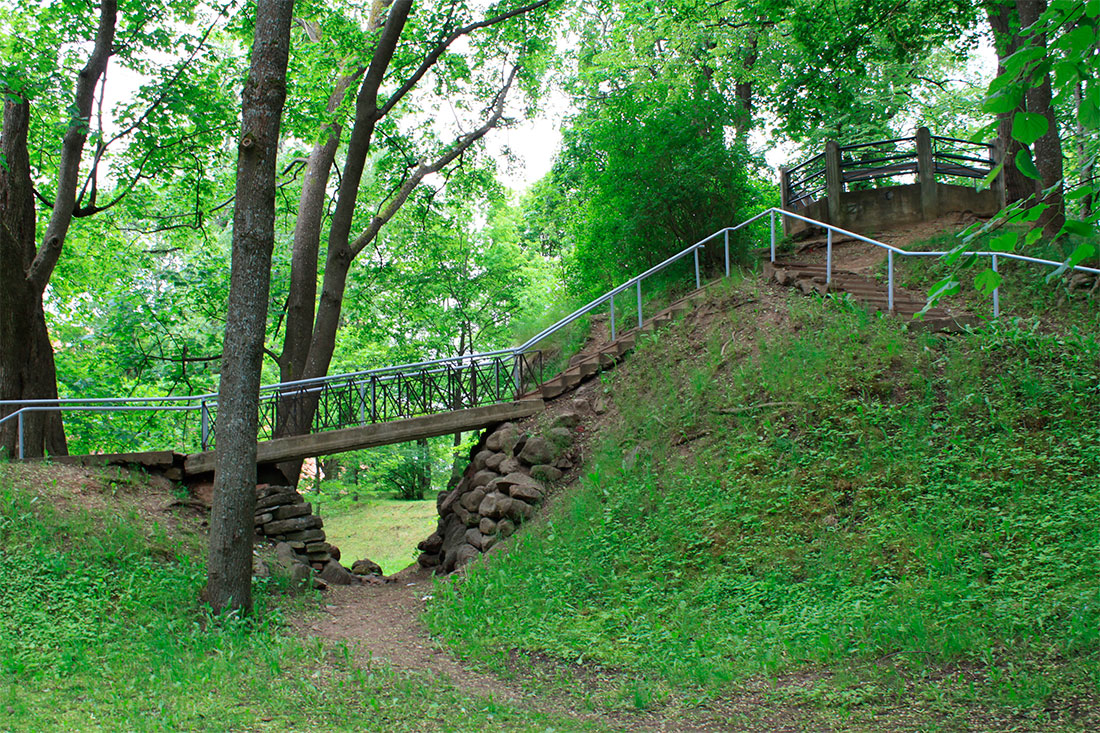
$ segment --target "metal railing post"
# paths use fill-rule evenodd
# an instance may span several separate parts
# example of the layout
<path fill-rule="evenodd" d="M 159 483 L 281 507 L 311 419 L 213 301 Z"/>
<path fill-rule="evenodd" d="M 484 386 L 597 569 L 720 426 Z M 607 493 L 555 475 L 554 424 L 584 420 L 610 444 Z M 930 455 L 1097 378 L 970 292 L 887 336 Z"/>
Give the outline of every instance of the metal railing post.
<path fill-rule="evenodd" d="M 516 353 L 514 358 L 513 371 L 513 382 L 515 389 L 515 393 L 517 398 L 521 391 L 522 378 L 521 371 L 521 364 L 522 354 Z"/>
<path fill-rule="evenodd" d="M 888 250 L 888 310 L 891 314 L 894 310 L 894 254 L 893 250 Z"/>
<path fill-rule="evenodd" d="M 25 451 L 24 440 L 24 414 L 22 410 L 19 410 L 17 418 L 17 430 L 18 452 L 18 459 L 23 460 Z"/>
<path fill-rule="evenodd" d="M 774 262 L 776 258 L 775 254 L 776 246 L 775 217 L 775 212 L 773 209 L 770 216 L 770 261 Z"/>
<path fill-rule="evenodd" d="M 826 283 L 828 286 L 831 282 L 832 266 L 832 255 L 833 233 L 833 229 L 827 229 L 827 260 Z"/>
<path fill-rule="evenodd" d="M 730 275 L 730 262 L 729 239 L 729 231 L 727 228 L 724 232 L 724 250 L 725 272 L 727 279 Z"/>
<path fill-rule="evenodd" d="M 639 279 L 636 284 L 637 300 L 638 329 L 642 329 L 643 324 L 642 291 L 641 286 L 641 280 Z"/>
<path fill-rule="evenodd" d="M 700 265 L 699 260 L 699 249 L 697 246 L 693 252 L 694 258 L 695 275 L 696 289 L 699 289 L 701 286 Z"/>
<path fill-rule="evenodd" d="M 366 409 L 365 388 L 361 383 L 357 386 L 357 390 L 359 397 L 359 401 L 360 425 L 366 425 Z"/>
<path fill-rule="evenodd" d="M 611 339 L 613 342 L 616 338 L 616 327 L 615 308 L 614 293 L 610 297 L 610 319 Z"/>
<path fill-rule="evenodd" d="M 209 442 L 209 432 L 210 424 L 209 410 L 206 400 L 201 401 L 200 415 L 201 433 L 200 438 L 202 452 L 208 450 Z"/>
<path fill-rule="evenodd" d="M 377 422 L 377 417 L 378 413 L 377 406 L 377 396 L 376 377 L 372 375 L 370 383 L 371 401 L 371 422 L 373 423 Z"/>
<path fill-rule="evenodd" d="M 993 306 L 994 318 L 998 318 L 1000 313 L 999 296 L 999 283 L 998 286 L 993 289 Z M 994 273 L 998 273 L 998 258 L 997 254 L 992 254 L 992 269 Z"/>

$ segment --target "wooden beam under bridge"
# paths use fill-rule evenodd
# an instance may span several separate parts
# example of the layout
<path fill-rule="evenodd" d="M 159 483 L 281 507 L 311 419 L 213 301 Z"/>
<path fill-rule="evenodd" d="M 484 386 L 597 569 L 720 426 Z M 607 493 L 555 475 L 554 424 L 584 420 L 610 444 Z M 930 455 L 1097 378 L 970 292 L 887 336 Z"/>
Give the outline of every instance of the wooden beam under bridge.
<path fill-rule="evenodd" d="M 535 398 L 478 407 L 341 429 L 275 439 L 257 443 L 257 464 L 270 464 L 416 440 L 483 428 L 505 421 L 526 417 L 540 412 L 544 406 L 543 399 Z M 188 454 L 183 465 L 185 474 L 194 475 L 213 472 L 215 465 L 215 451 Z"/>

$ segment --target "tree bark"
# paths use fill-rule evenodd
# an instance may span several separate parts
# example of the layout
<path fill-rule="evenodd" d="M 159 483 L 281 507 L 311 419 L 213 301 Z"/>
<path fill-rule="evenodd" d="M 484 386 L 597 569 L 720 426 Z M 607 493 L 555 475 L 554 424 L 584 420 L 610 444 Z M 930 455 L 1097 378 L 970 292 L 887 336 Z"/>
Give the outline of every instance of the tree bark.
<path fill-rule="evenodd" d="M 1058 124 L 1052 102 L 1051 78 L 1049 72 L 1043 74 L 1038 84 L 1028 86 L 1025 96 L 1028 112 L 1041 115 L 1048 121 L 1048 131 L 1032 145 L 1032 152 L 1041 177 L 1040 191 L 1050 190 L 1041 200 L 1050 206 L 1040 217 L 1039 222 L 1047 236 L 1056 236 L 1065 222 L 1064 211 L 1064 173 L 1062 148 Z M 1046 0 L 1016 0 L 1021 28 L 1026 28 L 1035 23 L 1046 9 Z M 1030 37 L 1031 44 L 1042 47 L 1046 45 L 1046 34 L 1037 34 Z"/>
<path fill-rule="evenodd" d="M 1015 109 L 998 115 L 997 136 L 1004 154 L 1004 173 L 1005 199 L 1007 203 L 1024 200 L 1036 193 L 1037 189 L 1036 182 L 1021 173 L 1015 163 L 1016 155 L 1022 146 L 1011 137 L 1012 121 L 1015 113 L 1025 111 L 1025 106 L 1023 102 Z M 1005 72 L 1004 61 L 1021 47 L 1022 40 L 1019 34 L 1020 29 L 1013 0 L 994 0 L 986 8 L 988 22 L 993 33 L 998 59 L 998 76 Z"/>
<path fill-rule="evenodd" d="M 45 321 L 43 295 L 60 255 L 74 214 L 81 158 L 87 138 L 95 90 L 111 56 L 117 21 L 117 0 L 103 0 L 92 53 L 76 79 L 74 105 L 61 146 L 56 189 L 50 219 L 40 246 L 35 248 L 36 221 L 27 140 L 30 114 L 29 100 L 10 93 L 4 101 L 4 126 L 0 136 L 0 144 L 7 164 L 0 167 L 0 400 L 58 399 L 52 346 Z M 23 452 L 25 457 L 68 454 L 61 415 L 57 412 L 24 413 Z M 0 426 L 0 448 L 12 455 L 18 451 L 18 423 L 14 418 Z M 0 406 L 0 417 L 18 410 L 18 406 Z"/>
<path fill-rule="evenodd" d="M 208 575 L 204 596 L 216 613 L 231 608 L 250 613 L 253 521 L 255 502 L 258 402 L 275 224 L 275 175 L 281 117 L 286 95 L 286 79 L 293 0 L 258 0 L 249 76 L 243 92 L 242 121 L 237 168 L 230 289 L 219 391 L 215 477 L 210 529 Z"/>

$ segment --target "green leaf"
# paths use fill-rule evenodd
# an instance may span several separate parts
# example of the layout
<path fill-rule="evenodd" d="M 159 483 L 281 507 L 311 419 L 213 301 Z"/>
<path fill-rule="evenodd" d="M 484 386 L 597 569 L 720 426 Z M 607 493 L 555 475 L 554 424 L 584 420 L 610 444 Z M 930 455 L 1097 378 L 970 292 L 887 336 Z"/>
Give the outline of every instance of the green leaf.
<path fill-rule="evenodd" d="M 1095 30 L 1087 25 L 1082 25 L 1064 34 L 1053 44 L 1055 48 L 1065 49 L 1070 56 L 1084 56 L 1085 54 L 1095 41 Z"/>
<path fill-rule="evenodd" d="M 1072 267 L 1077 265 L 1087 259 L 1093 256 L 1096 252 L 1096 248 L 1093 244 L 1085 242 L 1079 245 L 1071 254 L 1067 261 L 1068 266 Z"/>
<path fill-rule="evenodd" d="M 1018 85 L 1014 85 L 999 92 L 989 95 L 985 100 L 983 104 L 983 111 L 993 114 L 1001 114 L 1010 112 L 1014 110 L 1022 103 L 1023 97 L 1023 91 Z"/>
<path fill-rule="evenodd" d="M 1027 65 L 1044 57 L 1046 52 L 1044 47 L 1028 45 L 1021 48 L 1007 58 L 1004 62 L 1005 73 L 1015 76 Z"/>
<path fill-rule="evenodd" d="M 992 168 L 988 175 L 980 181 L 977 187 L 978 192 L 979 191 L 985 190 L 991 187 L 993 182 L 1001 172 L 1004 166 L 1004 160 L 1003 160 Z"/>
<path fill-rule="evenodd" d="M 1067 219 L 1062 228 L 1060 233 L 1066 233 L 1079 236 L 1088 237 L 1095 235 L 1097 232 L 1095 226 L 1086 222 L 1071 219 Z"/>
<path fill-rule="evenodd" d="M 1035 228 L 1026 233 L 1024 243 L 1025 247 L 1029 247 L 1039 240 L 1042 236 L 1042 228 Z"/>
<path fill-rule="evenodd" d="M 1002 279 L 1001 275 L 990 268 L 981 272 L 975 277 L 974 282 L 977 289 L 984 294 L 989 295 L 1001 284 Z"/>
<path fill-rule="evenodd" d="M 1100 128 L 1100 103 L 1096 100 L 1095 85 L 1092 90 L 1094 93 L 1086 95 L 1082 100 L 1078 110 L 1078 120 L 1083 127 L 1090 129 Z"/>
<path fill-rule="evenodd" d="M 1023 175 L 1036 180 L 1041 180 L 1041 176 L 1038 171 L 1032 159 L 1030 151 L 1026 148 L 1021 148 L 1017 153 L 1015 157 L 1015 161 L 1017 168 Z"/>
<path fill-rule="evenodd" d="M 955 280 L 952 276 L 948 276 L 935 284 L 929 291 L 929 302 L 933 303 L 940 298 L 957 293 L 960 289 L 960 282 Z"/>
<path fill-rule="evenodd" d="M 1065 200 L 1069 201 L 1073 201 L 1081 199 L 1091 194 L 1096 194 L 1096 187 L 1089 185 L 1081 185 L 1076 188 L 1066 191 L 1064 195 Z"/>
<path fill-rule="evenodd" d="M 1012 252 L 1015 250 L 1019 235 L 1015 232 L 1010 231 L 1003 233 L 995 238 L 990 242 L 989 249 L 995 252 Z"/>
<path fill-rule="evenodd" d="M 1011 137 L 1025 145 L 1031 145 L 1048 131 L 1049 123 L 1043 115 L 1025 112 L 1018 112 L 1014 115 L 1011 132 Z"/>
<path fill-rule="evenodd" d="M 1088 0 L 1085 6 L 1085 14 L 1090 18 L 1097 18 L 1100 14 L 1100 0 Z"/>
<path fill-rule="evenodd" d="M 1015 223 L 1029 223 L 1037 221 L 1046 210 L 1050 208 L 1050 204 L 1036 204 L 1028 208 L 1021 208 L 1008 220 Z"/>

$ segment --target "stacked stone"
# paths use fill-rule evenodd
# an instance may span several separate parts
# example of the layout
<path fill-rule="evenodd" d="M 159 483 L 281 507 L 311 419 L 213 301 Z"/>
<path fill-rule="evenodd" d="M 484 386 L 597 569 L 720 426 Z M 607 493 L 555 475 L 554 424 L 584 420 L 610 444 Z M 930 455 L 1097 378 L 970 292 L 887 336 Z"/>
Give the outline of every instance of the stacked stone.
<path fill-rule="evenodd" d="M 572 464 L 566 454 L 572 445 L 578 417 L 573 411 L 559 414 L 549 429 L 535 435 L 524 434 L 514 423 L 505 423 L 488 433 L 473 450 L 471 462 L 461 480 L 452 491 L 440 493 L 437 504 L 440 517 L 436 531 L 417 546 L 422 553 L 418 560 L 421 566 L 447 573 L 461 567 L 515 532 L 518 526 L 532 517 L 545 499 L 548 485 L 558 481 Z"/>
<path fill-rule="evenodd" d="M 257 488 L 257 498 L 255 518 L 255 533 L 276 542 L 285 542 L 301 561 L 318 571 L 323 570 L 327 562 L 333 558 L 333 547 L 327 543 L 321 518 L 312 514 L 312 508 L 292 486 L 262 486 Z"/>

